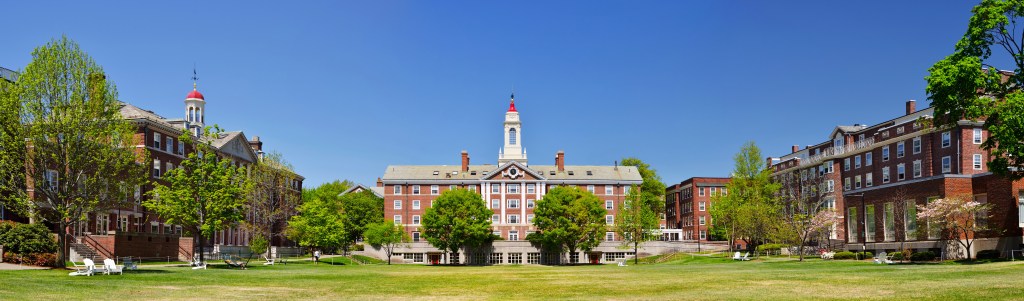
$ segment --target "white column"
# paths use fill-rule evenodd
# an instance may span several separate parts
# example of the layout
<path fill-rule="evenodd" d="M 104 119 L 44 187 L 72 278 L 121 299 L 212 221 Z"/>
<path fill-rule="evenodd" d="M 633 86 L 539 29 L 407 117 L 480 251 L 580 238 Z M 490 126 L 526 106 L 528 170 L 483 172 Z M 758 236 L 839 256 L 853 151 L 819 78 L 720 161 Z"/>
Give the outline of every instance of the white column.
<path fill-rule="evenodd" d="M 505 207 L 506 209 L 505 201 L 506 203 L 506 184 L 505 182 L 501 182 L 500 187 L 500 209 L 499 224 L 504 224 L 505 220 L 504 220 L 506 212 Z"/>
<path fill-rule="evenodd" d="M 523 181 L 520 184 L 520 201 L 519 199 L 520 205 L 520 210 L 521 212 L 519 221 L 521 224 L 525 222 L 526 216 L 526 201 L 525 197 L 526 193 L 526 183 L 527 182 Z"/>

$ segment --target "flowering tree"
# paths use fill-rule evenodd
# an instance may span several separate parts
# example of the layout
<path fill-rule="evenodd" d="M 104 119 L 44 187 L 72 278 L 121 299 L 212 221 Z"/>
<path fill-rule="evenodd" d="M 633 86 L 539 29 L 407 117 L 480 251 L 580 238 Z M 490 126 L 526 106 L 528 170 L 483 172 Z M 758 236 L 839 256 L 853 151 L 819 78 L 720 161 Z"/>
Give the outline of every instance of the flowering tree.
<path fill-rule="evenodd" d="M 946 239 L 956 241 L 964 250 L 968 260 L 972 260 L 970 250 L 977 232 L 987 230 L 982 219 L 987 219 L 989 205 L 976 202 L 969 196 L 956 196 L 933 200 L 925 206 L 918 206 L 918 218 L 925 219 L 939 227 L 946 235 Z"/>

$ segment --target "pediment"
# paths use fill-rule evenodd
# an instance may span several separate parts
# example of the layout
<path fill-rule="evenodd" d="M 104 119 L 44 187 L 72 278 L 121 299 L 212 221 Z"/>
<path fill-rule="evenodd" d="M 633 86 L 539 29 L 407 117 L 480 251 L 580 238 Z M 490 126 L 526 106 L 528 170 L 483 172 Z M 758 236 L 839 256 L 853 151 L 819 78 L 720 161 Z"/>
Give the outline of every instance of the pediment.
<path fill-rule="evenodd" d="M 484 180 L 544 180 L 546 179 L 538 172 L 531 169 L 525 165 L 515 161 L 511 161 L 500 166 L 494 170 L 484 175 L 481 179 Z"/>

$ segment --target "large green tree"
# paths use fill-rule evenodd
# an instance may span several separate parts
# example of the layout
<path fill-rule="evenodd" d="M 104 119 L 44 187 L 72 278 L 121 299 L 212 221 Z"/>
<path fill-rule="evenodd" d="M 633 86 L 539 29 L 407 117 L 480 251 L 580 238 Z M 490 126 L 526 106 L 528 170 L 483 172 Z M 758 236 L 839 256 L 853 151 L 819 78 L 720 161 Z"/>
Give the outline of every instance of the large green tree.
<path fill-rule="evenodd" d="M 1024 83 L 1024 25 L 1017 29 L 1017 22 L 1024 22 L 1024 0 L 984 0 L 972 10 L 973 14 L 968 24 L 966 34 L 955 44 L 953 53 L 933 65 L 928 71 L 926 92 L 935 110 L 936 125 L 950 127 L 955 126 L 962 120 L 980 122 L 988 132 L 981 146 L 990 151 L 989 169 L 994 173 L 1016 179 L 1024 178 L 1024 93 L 1021 89 Z M 1005 73 L 999 70 L 1013 70 Z"/>
<path fill-rule="evenodd" d="M 296 176 L 291 165 L 286 162 L 281 154 L 276 152 L 272 152 L 265 155 L 255 164 L 249 167 L 249 182 L 252 184 L 246 204 L 247 217 L 244 223 L 245 228 L 271 242 L 276 238 L 283 236 L 283 225 L 287 218 L 295 215 L 297 206 L 301 203 L 301 193 L 292 189 L 291 182 Z"/>
<path fill-rule="evenodd" d="M 598 197 L 588 191 L 575 187 L 560 186 L 549 191 L 536 205 L 534 223 L 538 231 L 527 236 L 527 240 L 560 254 L 565 252 L 574 253 L 579 250 L 586 251 L 591 250 L 599 245 L 604 234 L 609 228 L 605 221 L 606 210 Z"/>
<path fill-rule="evenodd" d="M 753 249 L 757 245 L 765 242 L 768 238 L 778 227 L 781 219 L 779 217 L 780 207 L 776 195 L 782 187 L 772 179 L 771 170 L 767 167 L 759 149 L 754 142 L 747 142 L 734 157 L 735 167 L 730 182 L 726 187 L 728 192 L 714 196 L 711 211 L 712 217 L 715 224 L 724 227 L 729 236 L 730 244 L 737 239 L 745 240 L 749 249 Z"/>
<path fill-rule="evenodd" d="M 375 248 L 382 249 L 388 259 L 388 265 L 391 265 L 391 258 L 395 249 L 396 248 L 410 241 L 408 234 L 401 225 L 397 225 L 392 221 L 386 221 L 367 225 L 365 230 L 366 242 Z"/>
<path fill-rule="evenodd" d="M 665 193 L 666 187 L 661 178 L 657 173 L 650 165 L 635 157 L 629 157 L 623 159 L 621 164 L 625 166 L 634 166 L 638 169 L 643 181 L 640 187 L 640 200 L 646 204 L 657 216 L 663 214 L 665 209 L 665 204 L 663 198 Z"/>
<path fill-rule="evenodd" d="M 651 232 L 659 228 L 659 222 L 658 215 L 648 206 L 642 200 L 640 195 L 634 188 L 629 194 L 622 208 L 618 212 L 615 219 L 615 232 L 623 238 L 622 243 L 626 246 L 632 247 L 634 254 L 638 254 L 638 250 L 641 244 L 645 242 L 657 239 L 659 237 Z M 634 264 L 638 263 L 638 256 L 634 256 Z"/>
<path fill-rule="evenodd" d="M 298 214 L 290 218 L 285 232 L 287 237 L 297 242 L 302 246 L 324 249 L 332 249 L 340 247 L 344 241 L 345 228 L 341 202 L 338 195 L 331 190 L 312 189 L 304 193 L 303 203 L 298 208 Z"/>
<path fill-rule="evenodd" d="M 358 239 L 363 237 L 366 230 L 369 225 L 383 222 L 383 213 L 384 202 L 383 198 L 379 197 L 369 190 L 365 190 L 360 192 L 345 194 L 340 197 L 341 204 L 344 215 L 343 221 L 344 225 L 344 237 L 343 250 L 347 253 L 349 246 Z"/>
<path fill-rule="evenodd" d="M 32 59 L 13 86 L 4 84 L 0 91 L 4 113 L 0 113 L 2 148 L 1 171 L 5 179 L 0 184 L 8 204 L 28 215 L 57 225 L 60 230 L 59 241 L 59 267 L 67 261 L 68 230 L 87 219 L 87 214 L 125 204 L 134 187 L 146 181 L 145 167 L 137 163 L 139 156 L 145 156 L 145 150 L 136 151 L 134 137 L 135 127 L 119 115 L 120 105 L 114 85 L 107 80 L 101 67 L 72 40 L 62 36 L 32 51 Z M 28 183 L 17 183 L 27 179 Z"/>
<path fill-rule="evenodd" d="M 422 220 L 421 230 L 425 239 L 433 246 L 443 251 L 447 257 L 448 253 L 458 254 L 460 249 L 468 249 L 477 247 L 494 239 L 492 232 L 492 224 L 491 217 L 494 212 L 487 208 L 484 202 L 479 194 L 465 189 L 454 189 L 442 193 L 433 201 L 433 205 L 427 208 Z"/>
<path fill-rule="evenodd" d="M 198 244 L 198 249 L 201 261 L 205 260 L 203 253 L 206 238 L 211 237 L 216 231 L 228 228 L 243 220 L 245 213 L 246 198 L 251 188 L 245 169 L 217 156 L 211 140 L 199 138 L 184 130 L 178 140 L 191 146 L 193 150 L 177 168 L 167 171 L 162 177 L 168 184 L 156 182 L 154 189 L 149 192 L 151 197 L 144 203 L 145 207 L 151 210 L 171 224 L 178 224 L 192 232 Z M 219 135 L 219 129 L 213 131 L 208 126 L 204 131 L 204 136 Z"/>

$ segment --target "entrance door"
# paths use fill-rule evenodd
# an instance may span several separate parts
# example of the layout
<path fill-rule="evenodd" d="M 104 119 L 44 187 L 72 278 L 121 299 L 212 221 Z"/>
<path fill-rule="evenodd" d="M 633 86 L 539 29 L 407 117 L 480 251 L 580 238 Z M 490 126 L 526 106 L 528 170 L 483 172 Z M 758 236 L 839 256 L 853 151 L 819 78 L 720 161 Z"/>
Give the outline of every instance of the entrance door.
<path fill-rule="evenodd" d="M 428 256 L 430 264 L 433 265 L 437 265 L 441 263 L 441 254 L 429 254 Z"/>

